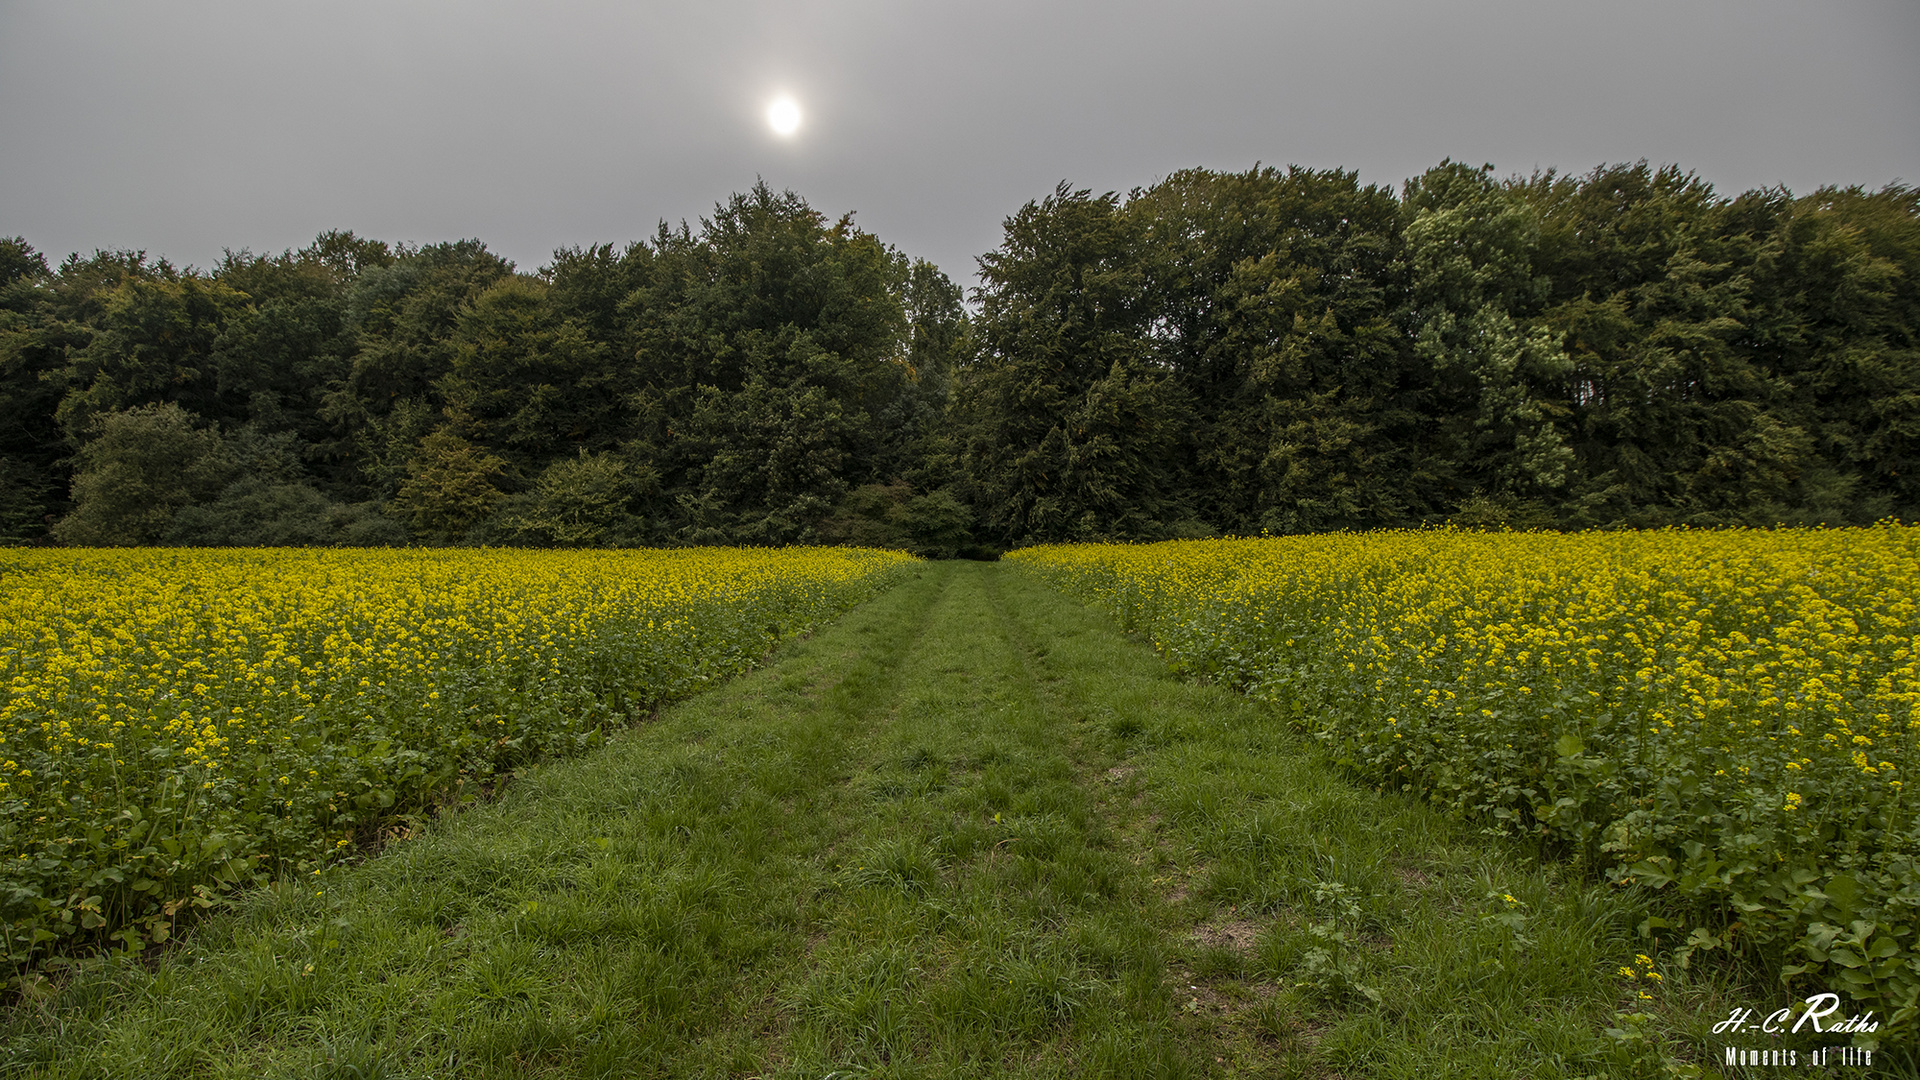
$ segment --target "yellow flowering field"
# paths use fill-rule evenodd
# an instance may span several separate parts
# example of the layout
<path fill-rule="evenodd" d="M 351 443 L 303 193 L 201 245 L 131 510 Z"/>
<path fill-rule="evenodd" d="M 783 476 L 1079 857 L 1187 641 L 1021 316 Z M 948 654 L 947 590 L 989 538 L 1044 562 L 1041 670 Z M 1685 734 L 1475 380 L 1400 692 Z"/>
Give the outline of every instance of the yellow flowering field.
<path fill-rule="evenodd" d="M 539 754 L 582 750 L 660 703 L 750 667 L 780 638 L 807 630 L 885 588 L 915 560 L 897 553 L 858 549 L 699 549 L 667 551 L 0 550 L 0 955 L 17 964 L 66 939 L 110 939 L 131 948 L 166 938 L 181 907 L 208 903 L 218 890 L 316 866 L 404 814 L 468 792 Z"/>
<path fill-rule="evenodd" d="M 1509 534 L 1430 530 L 1122 546 L 1084 545 L 1028 548 L 1008 558 L 1147 634 L 1179 670 L 1236 684 L 1318 735 L 1341 763 L 1373 782 L 1422 795 L 1664 898 L 1642 932 L 1671 947 L 1682 965 L 1704 951 L 1732 950 L 1775 968 L 1791 983 L 1843 991 L 1908 1030 L 1920 999 L 1920 820 L 1910 787 L 1920 759 L 1920 529 L 1890 524 L 1866 529 Z"/>

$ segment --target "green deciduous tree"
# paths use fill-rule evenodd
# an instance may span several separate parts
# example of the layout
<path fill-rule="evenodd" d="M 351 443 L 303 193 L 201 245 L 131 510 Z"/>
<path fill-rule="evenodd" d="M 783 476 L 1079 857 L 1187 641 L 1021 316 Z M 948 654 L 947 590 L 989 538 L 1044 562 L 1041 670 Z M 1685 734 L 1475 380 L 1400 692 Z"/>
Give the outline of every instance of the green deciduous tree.
<path fill-rule="evenodd" d="M 127 546 L 159 543 L 167 535 L 178 512 L 196 502 L 210 500 L 234 478 L 234 458 L 218 431 L 202 426 L 198 417 L 173 402 L 168 402 L 98 415 L 94 421 L 94 435 L 79 449 L 72 493 L 73 509 L 51 531 L 61 543 L 90 546 Z"/>
<path fill-rule="evenodd" d="M 458 434 L 450 422 L 424 437 L 409 460 L 406 476 L 392 502 L 394 510 L 406 519 L 418 535 L 435 542 L 448 543 L 463 539 L 469 530 L 486 518 L 505 497 L 496 482 L 505 472 L 506 463 Z"/>
<path fill-rule="evenodd" d="M 1431 409 L 1446 438 L 1442 451 L 1455 465 L 1459 479 L 1455 501 L 1479 500 L 1528 507 L 1534 515 L 1544 514 L 1568 485 L 1575 456 L 1569 445 L 1563 390 L 1573 369 L 1556 331 L 1531 320 L 1546 298 L 1551 282 L 1533 266 L 1540 230 L 1534 209 L 1491 177 L 1491 165 L 1481 170 L 1445 161 L 1408 184 L 1401 203 L 1409 289 L 1404 319 L 1416 353 L 1431 373 Z"/>
<path fill-rule="evenodd" d="M 1433 488 L 1431 457 L 1420 444 L 1426 428 L 1407 400 L 1410 362 L 1406 342 L 1389 318 L 1401 290 L 1398 206 L 1389 190 L 1360 186 L 1352 172 L 1257 168 L 1235 175 L 1187 169 L 1132 197 L 1127 208 L 1143 229 L 1149 278 L 1150 334 L 1160 364 L 1176 372 L 1194 404 L 1192 485 L 1198 521 L 1223 530 L 1289 532 L 1395 523 L 1418 511 Z"/>
<path fill-rule="evenodd" d="M 718 207 L 698 231 L 661 229 L 633 274 L 640 284 L 623 302 L 626 347 L 632 350 L 629 457 L 657 469 L 663 488 L 646 515 L 673 540 L 700 542 L 790 543 L 813 540 L 818 525 L 850 487 L 895 477 L 908 467 L 913 435 L 905 398 L 918 392 L 909 364 L 909 327 L 902 300 L 903 261 L 846 217 L 831 223 L 792 193 L 776 194 L 762 184 Z"/>
<path fill-rule="evenodd" d="M 1335 169 L 1183 170 L 1123 198 L 1061 186 L 1009 217 L 970 310 L 945 274 L 765 183 L 637 243 L 561 249 L 538 273 L 520 273 L 476 240 L 408 248 L 332 231 L 279 256 L 230 251 L 210 272 L 183 270 L 139 252 L 99 252 L 51 266 L 21 237 L 0 244 L 0 542 L 69 542 L 322 543 L 414 540 L 561 544 L 873 542 L 937 555 L 1037 541 L 1365 528 L 1434 521 L 1551 526 L 1852 522 L 1920 514 L 1920 202 L 1914 188 L 1751 191 L 1728 199 L 1682 169 L 1635 164 L 1508 178 L 1447 161 L 1394 192 Z"/>
<path fill-rule="evenodd" d="M 1815 461 L 1809 432 L 1785 404 L 1793 391 L 1764 356 L 1783 328 L 1754 305 L 1754 273 L 1775 257 L 1774 232 L 1785 204 L 1779 193 L 1753 192 L 1731 202 L 1716 197 L 1708 185 L 1674 167 L 1655 171 L 1643 164 L 1602 169 L 1579 179 L 1540 177 L 1512 188 L 1537 210 L 1542 231 L 1534 259 L 1551 286 L 1536 322 L 1562 339 L 1569 366 L 1561 409 L 1570 411 L 1568 444 L 1577 457 L 1559 521 L 1568 524 L 1767 524 L 1790 517 L 1798 480 Z"/>
<path fill-rule="evenodd" d="M 1029 204 L 1006 222 L 1003 245 L 981 259 L 980 313 L 976 325 L 979 352 L 961 382 L 966 429 L 965 456 L 975 499 L 986 526 L 1006 542 L 1152 537 L 1164 531 L 1164 523 L 1191 517 L 1184 466 L 1192 405 L 1176 379 L 1155 357 L 1148 335 L 1150 316 L 1139 229 L 1112 193 L 1098 197 L 1062 184 L 1046 200 Z"/>
<path fill-rule="evenodd" d="M 338 436 L 331 452 L 354 459 L 371 495 L 390 496 L 406 481 L 418 442 L 432 430 L 447 404 L 438 384 L 452 369 L 457 346 L 453 336 L 463 313 L 481 293 L 512 273 L 512 266 L 475 239 L 396 251 L 390 264 L 360 268 L 347 295 L 346 331 L 352 338 L 351 360 L 344 377 L 327 390 L 321 412 Z"/>
<path fill-rule="evenodd" d="M 64 381 L 69 388 L 56 413 L 71 441 L 79 442 L 101 414 L 168 401 L 205 418 L 219 415 L 223 410 L 214 351 L 225 324 L 245 307 L 248 297 L 223 283 L 194 273 L 164 273 L 154 276 L 131 276 L 100 298 L 101 311 L 92 321 L 92 334 L 83 348 L 69 349 Z"/>
<path fill-rule="evenodd" d="M 438 394 L 470 418 L 473 436 L 520 470 L 536 472 L 547 462 L 582 449 L 603 450 L 618 444 L 623 428 L 623 378 L 607 344 L 594 338 L 587 327 L 560 314 L 549 300 L 550 286 L 536 277 L 504 277 L 476 296 L 461 313 L 450 338 L 454 346 L 450 371 L 435 384 Z"/>
<path fill-rule="evenodd" d="M 1776 197 L 1767 205 L 1777 216 L 1751 278 L 1748 348 L 1781 385 L 1783 421 L 1807 433 L 1816 462 L 1804 469 L 1789 499 L 1807 520 L 1860 523 L 1890 514 L 1912 515 L 1920 503 L 1920 191 L 1899 184 L 1873 193 L 1858 188 L 1825 189 L 1788 203 Z"/>
<path fill-rule="evenodd" d="M 514 541 L 568 547 L 591 546 L 634 541 L 644 524 L 631 512 L 635 500 L 652 487 L 650 472 L 639 474 L 616 454 L 581 451 L 576 457 L 557 461 L 544 469 L 531 490 L 508 501 L 499 514 L 501 530 Z"/>
<path fill-rule="evenodd" d="M 44 292 L 52 276 L 43 256 L 23 238 L 0 238 L 0 421 L 0 491 L 0 544 L 22 543 L 44 536 L 49 515 L 64 500 L 65 474 L 60 464 L 60 434 L 52 417 L 60 396 L 59 384 L 48 378 L 59 368 L 59 355 L 42 334 L 45 311 Z"/>
<path fill-rule="evenodd" d="M 223 489 L 213 501 L 184 506 L 176 513 L 163 539 L 166 544 L 186 546 L 403 546 L 412 539 L 404 525 L 384 514 L 378 503 L 345 504 L 334 501 L 308 484 L 245 476 Z"/>
<path fill-rule="evenodd" d="M 828 544 L 903 549 L 926 558 L 949 559 L 976 551 L 971 535 L 972 511 L 946 488 L 917 495 L 905 480 L 884 484 L 867 484 L 851 490 L 820 528 L 821 539 Z"/>

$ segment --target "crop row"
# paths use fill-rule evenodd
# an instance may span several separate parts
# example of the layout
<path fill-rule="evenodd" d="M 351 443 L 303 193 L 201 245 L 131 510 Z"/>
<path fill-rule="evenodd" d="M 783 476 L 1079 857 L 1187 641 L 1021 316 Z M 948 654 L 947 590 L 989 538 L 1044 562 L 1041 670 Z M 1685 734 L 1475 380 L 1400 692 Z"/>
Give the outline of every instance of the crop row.
<path fill-rule="evenodd" d="M 181 909 L 211 903 L 223 890 L 318 867 L 407 814 L 481 791 L 536 755 L 584 750 L 661 703 L 752 666 L 779 638 L 807 630 L 888 586 L 913 560 L 900 554 L 854 549 L 621 551 L 163 551 L 7 551 L 0 555 L 0 956 L 9 966 L 73 941 L 112 941 L 132 950 L 167 938 Z"/>
<path fill-rule="evenodd" d="M 1767 964 L 1791 984 L 1846 993 L 1900 1030 L 1911 1032 L 1920 1000 L 1920 818 L 1910 791 L 1920 736 L 1920 528 L 1885 525 L 1868 529 L 1503 535 L 1439 530 L 1118 546 L 1031 547 L 1009 558 L 1147 634 L 1179 670 L 1241 686 L 1316 734 L 1340 762 L 1374 783 L 1418 794 L 1660 895 L 1645 932 L 1671 945 L 1681 965 L 1705 951 L 1728 950 Z"/>

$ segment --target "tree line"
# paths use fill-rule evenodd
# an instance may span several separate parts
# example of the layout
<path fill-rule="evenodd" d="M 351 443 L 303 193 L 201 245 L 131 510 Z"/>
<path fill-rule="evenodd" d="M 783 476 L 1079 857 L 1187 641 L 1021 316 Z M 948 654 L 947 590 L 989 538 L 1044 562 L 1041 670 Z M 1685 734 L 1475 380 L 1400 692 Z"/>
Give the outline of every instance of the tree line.
<path fill-rule="evenodd" d="M 273 545 L 469 544 L 593 545 L 863 543 L 952 557 L 1034 542 L 1323 531 L 1441 522 L 1555 528 L 1864 523 L 1920 509 L 1920 193 L 1909 187 L 1750 191 L 1729 199 L 1681 168 L 1635 164 L 1521 178 L 1445 161 L 1395 192 L 1340 170 L 1183 171 L 1123 197 L 1062 186 L 1006 218 L 1003 242 L 983 257 L 972 305 L 941 270 L 764 184 L 640 243 L 564 249 L 527 274 L 473 240 L 413 247 L 331 232 L 280 256 L 231 253 L 205 272 L 119 250 L 51 265 L 23 239 L 0 240 L 0 533 L 9 543 Z"/>

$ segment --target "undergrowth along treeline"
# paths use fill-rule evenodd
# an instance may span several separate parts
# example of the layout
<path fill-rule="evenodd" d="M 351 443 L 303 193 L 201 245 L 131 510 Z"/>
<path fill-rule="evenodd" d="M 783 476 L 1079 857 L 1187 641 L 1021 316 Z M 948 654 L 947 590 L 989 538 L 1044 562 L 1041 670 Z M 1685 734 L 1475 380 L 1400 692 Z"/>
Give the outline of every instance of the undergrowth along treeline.
<path fill-rule="evenodd" d="M 1238 685 L 1319 736 L 1338 760 L 1372 782 L 1421 795 L 1660 896 L 1663 915 L 1641 926 L 1682 964 L 1721 950 L 1753 959 L 1790 985 L 1842 992 L 1910 1034 L 1920 1005 L 1920 817 L 1906 786 L 1920 739 L 1920 528 L 1887 524 L 1866 529 L 1552 534 L 1429 530 L 1124 546 L 1078 545 L 1025 548 L 1008 558 L 1148 635 L 1181 671 Z"/>
<path fill-rule="evenodd" d="M 19 965 L 49 950 L 96 942 L 135 949 L 167 938 L 182 907 L 209 905 L 222 890 L 317 867 L 405 814 L 469 795 L 536 755 L 583 750 L 658 704 L 750 667 L 781 638 L 806 631 L 892 584 L 914 559 L 898 553 L 861 549 L 701 549 L 621 552 L 295 551 L 10 551 L 0 561 L 0 964 Z"/>

